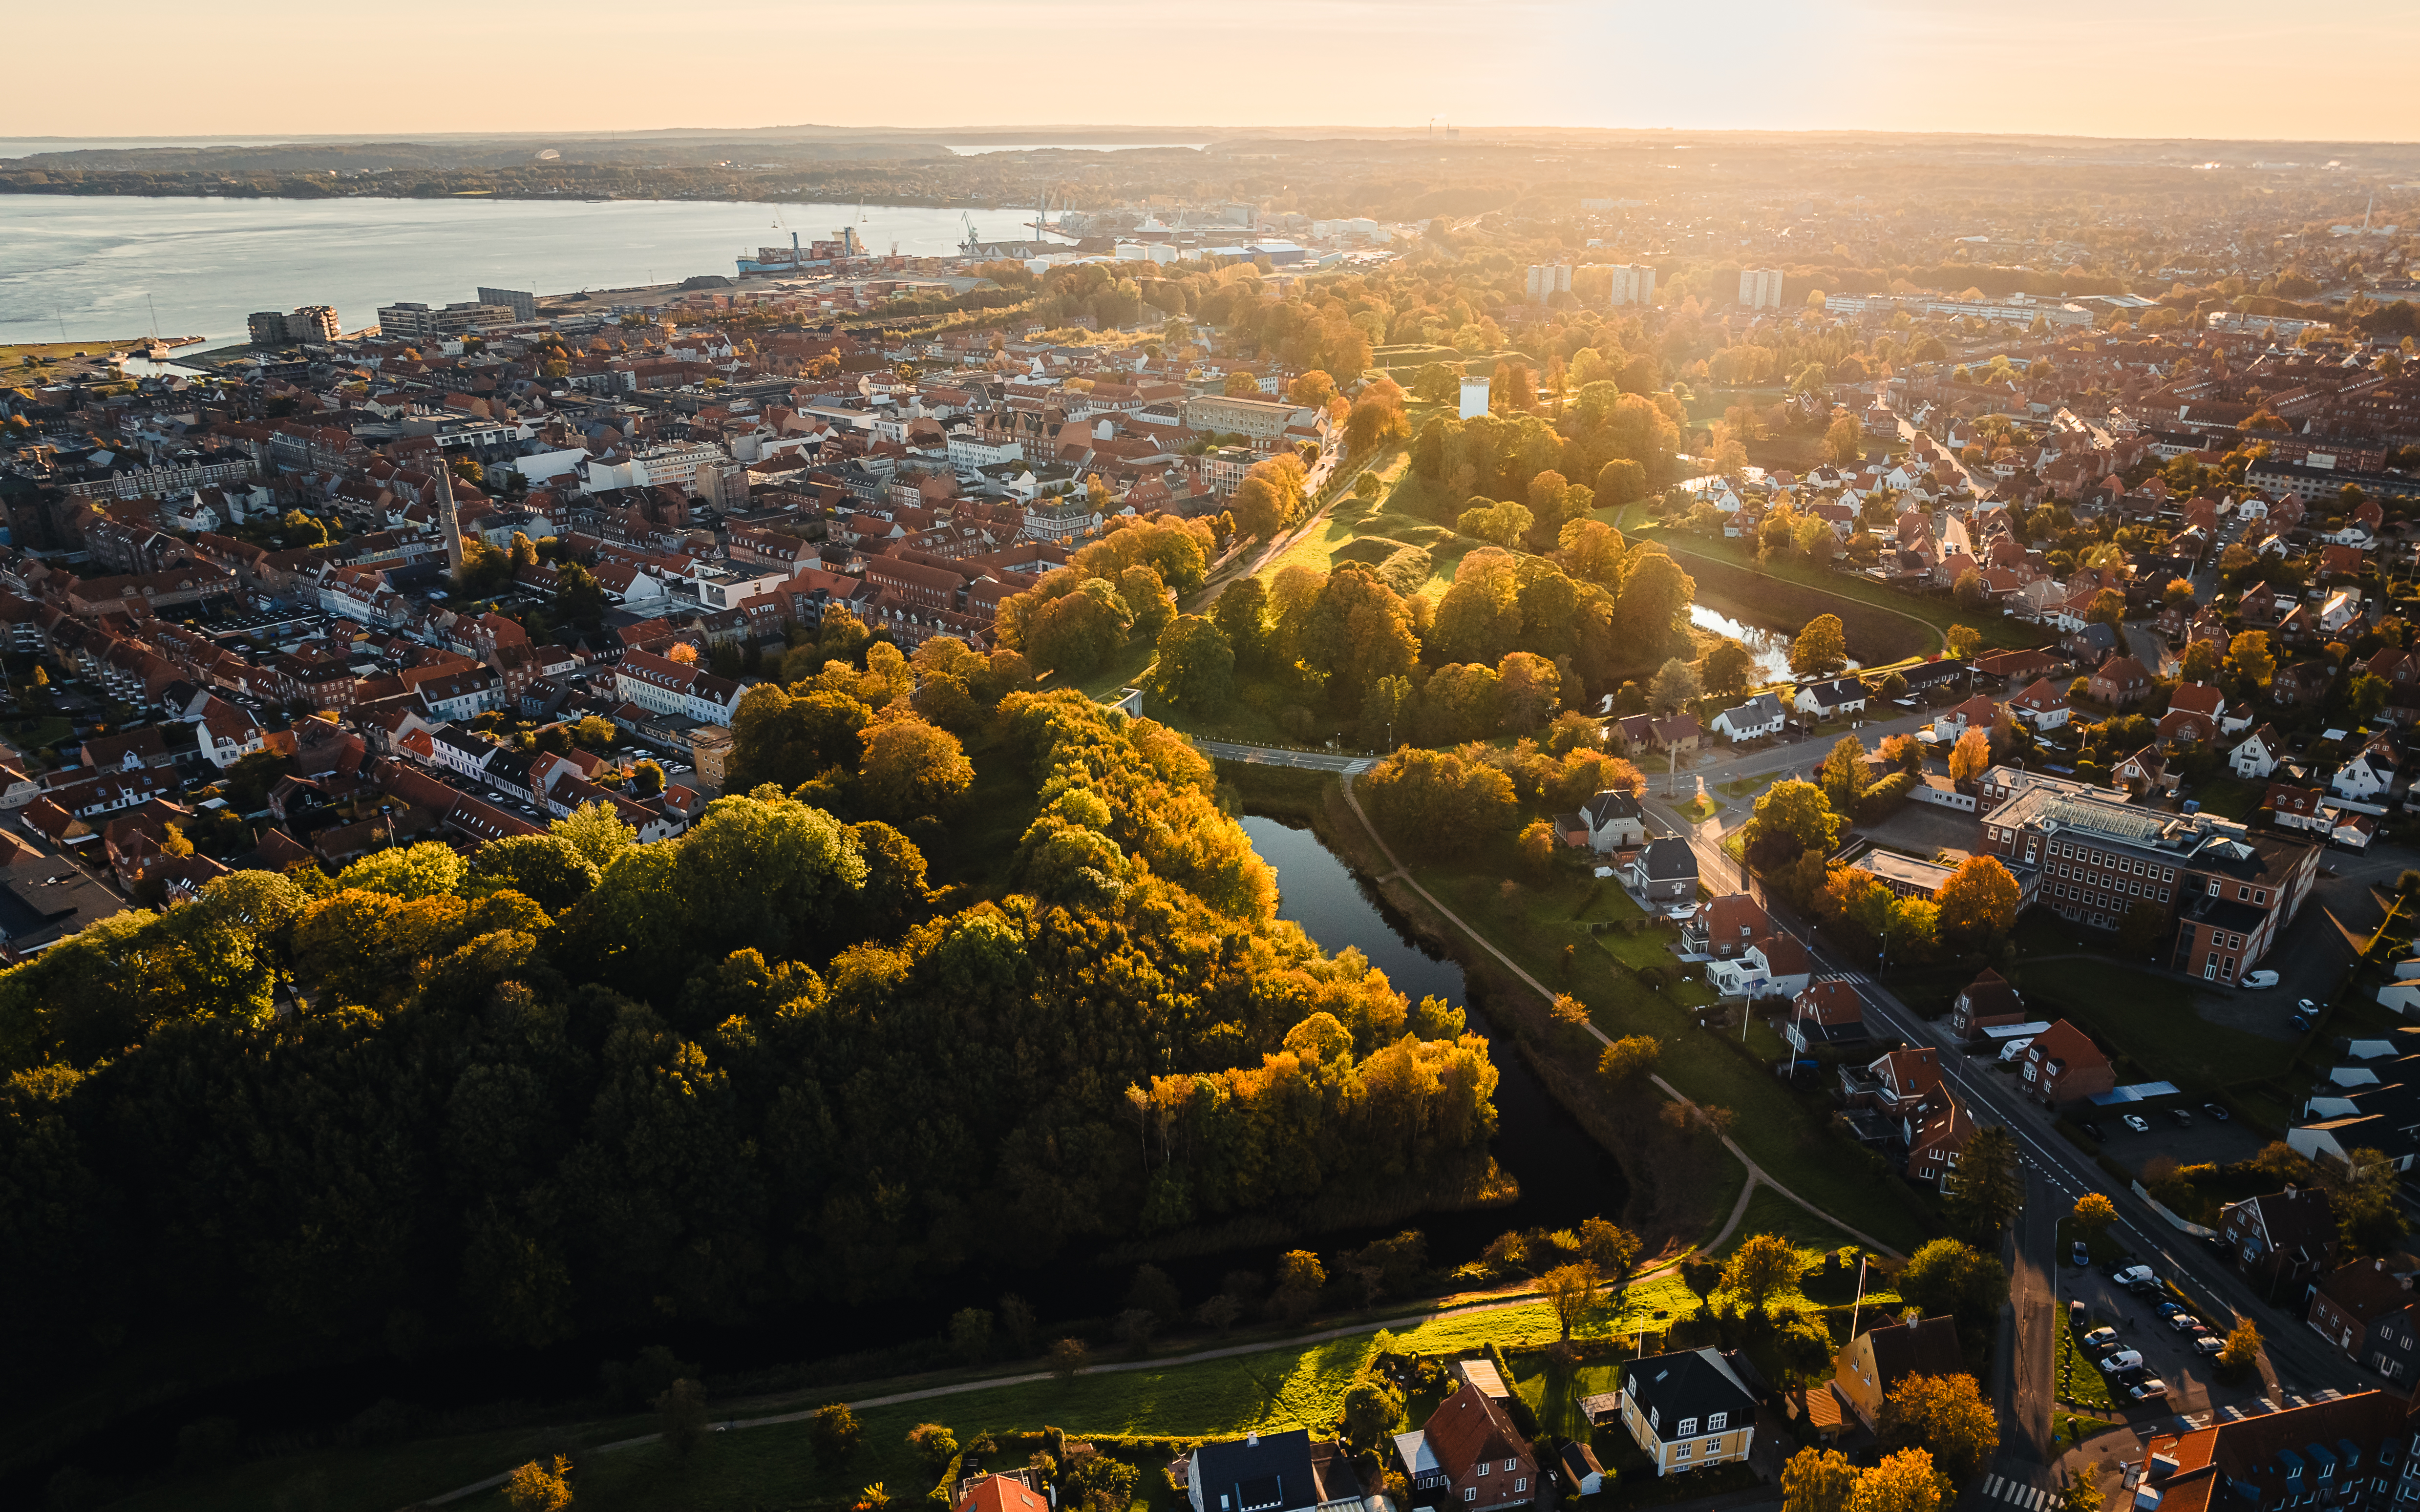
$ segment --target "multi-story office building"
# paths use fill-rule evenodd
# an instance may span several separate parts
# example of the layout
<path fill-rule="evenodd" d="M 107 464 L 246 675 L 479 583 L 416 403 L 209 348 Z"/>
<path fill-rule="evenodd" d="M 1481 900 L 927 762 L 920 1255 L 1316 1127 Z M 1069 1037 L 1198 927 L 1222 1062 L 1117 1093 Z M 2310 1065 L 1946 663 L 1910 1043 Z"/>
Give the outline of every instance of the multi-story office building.
<path fill-rule="evenodd" d="M 1739 304 L 1749 309 L 1778 308 L 1782 301 L 1782 272 L 1776 269 L 1761 270 L 1744 269 L 1740 275 Z"/>
<path fill-rule="evenodd" d="M 2156 908 L 2167 922 L 2166 959 L 2173 969 L 2232 984 L 2274 945 L 2314 885 L 2319 848 L 2205 814 L 2183 815 L 2135 808 L 2123 794 L 2085 785 L 2035 779 L 1981 816 L 1981 853 L 1999 856 L 2016 877 L 2024 904 L 2042 903 L 2072 921 L 2113 930 L 2139 904 Z"/>
<path fill-rule="evenodd" d="M 531 322 L 537 318 L 535 298 L 533 292 L 480 286 L 476 291 L 477 303 L 501 306 L 511 309 L 517 321 Z"/>
<path fill-rule="evenodd" d="M 1626 305 L 1652 305 L 1657 270 L 1644 265 L 1611 265 L 1612 279 L 1609 304 L 1617 307 Z"/>

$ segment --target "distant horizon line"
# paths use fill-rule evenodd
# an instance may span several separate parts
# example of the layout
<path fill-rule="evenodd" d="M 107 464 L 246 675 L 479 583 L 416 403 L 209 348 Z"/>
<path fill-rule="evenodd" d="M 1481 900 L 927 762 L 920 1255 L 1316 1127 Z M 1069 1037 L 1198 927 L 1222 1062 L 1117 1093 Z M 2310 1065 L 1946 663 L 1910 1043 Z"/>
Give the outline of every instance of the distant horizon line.
<path fill-rule="evenodd" d="M 2420 138 L 2143 136 L 2012 130 L 1918 131 L 1846 127 L 1567 126 L 1447 123 L 1440 118 L 1435 127 L 1326 123 L 1250 126 L 1075 124 L 924 126 L 856 126 L 809 122 L 765 126 L 597 127 L 418 131 L 403 129 L 292 132 L 244 131 L 115 135 L 0 131 L 0 139 L 24 143 L 169 143 L 205 147 L 535 139 L 581 141 L 682 137 L 892 137 L 952 142 L 1053 137 L 1117 138 L 1148 146 L 1155 138 L 1175 147 L 1184 138 L 1289 137 L 1308 134 L 1419 139 L 1450 130 L 1466 142 L 1474 136 L 1695 136 L 1734 138 L 1842 138 L 1961 141 L 1992 140 L 2185 147 L 2328 147 L 2386 148 L 2420 147 Z"/>

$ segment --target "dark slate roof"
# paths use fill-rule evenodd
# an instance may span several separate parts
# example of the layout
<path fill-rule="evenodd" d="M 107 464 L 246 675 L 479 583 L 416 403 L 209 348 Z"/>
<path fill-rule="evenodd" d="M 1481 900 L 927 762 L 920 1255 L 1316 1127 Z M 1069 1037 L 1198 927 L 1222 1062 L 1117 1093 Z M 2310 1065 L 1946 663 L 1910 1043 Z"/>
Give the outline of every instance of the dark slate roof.
<path fill-rule="evenodd" d="M 1952 681 L 1967 674 L 1969 668 L 1965 661 L 1953 658 L 1945 658 L 1939 661 L 1920 663 L 1913 667 L 1901 669 L 1901 676 L 1912 689 L 1929 688 Z"/>
<path fill-rule="evenodd" d="M 1677 1425 L 1685 1420 L 1696 1420 L 1691 1437 L 1708 1432 L 1704 1422 L 1714 1412 L 1729 1412 L 1734 1426 L 1745 1426 L 1753 1416 L 1756 1402 L 1740 1380 L 1737 1365 L 1711 1348 L 1642 1358 L 1623 1368 L 1623 1385 L 1644 1410 L 1654 1410 L 1658 1436 L 1667 1442 L 1680 1437 Z"/>
<path fill-rule="evenodd" d="M 1308 1430 L 1297 1429 L 1223 1443 L 1203 1444 L 1193 1453 L 1192 1476 L 1202 1489 L 1203 1512 L 1294 1512 L 1318 1506 L 1323 1499 L 1312 1466 L 1311 1444 Z"/>
<path fill-rule="evenodd" d="M 1953 1319 L 1946 1316 L 1875 1328 L 1869 1332 L 1880 1385 L 1885 1395 L 1902 1380 L 1913 1375 L 1942 1376 L 1965 1372 Z"/>
<path fill-rule="evenodd" d="M 1783 710 L 1777 700 L 1772 694 L 1759 694 L 1727 711 L 1728 720 L 1734 728 L 1761 725 L 1774 722 L 1783 717 Z"/>
<path fill-rule="evenodd" d="M 1695 855 L 1685 841 L 1675 836 L 1652 841 L 1646 848 L 1643 858 L 1646 875 L 1652 881 L 1668 881 L 1698 876 L 1698 864 Z"/>
<path fill-rule="evenodd" d="M 1638 819 L 1642 811 L 1637 798 L 1627 791 L 1615 789 L 1599 792 L 1583 806 L 1583 811 L 1589 819 L 1591 828 L 1601 827 L 1612 819 Z"/>

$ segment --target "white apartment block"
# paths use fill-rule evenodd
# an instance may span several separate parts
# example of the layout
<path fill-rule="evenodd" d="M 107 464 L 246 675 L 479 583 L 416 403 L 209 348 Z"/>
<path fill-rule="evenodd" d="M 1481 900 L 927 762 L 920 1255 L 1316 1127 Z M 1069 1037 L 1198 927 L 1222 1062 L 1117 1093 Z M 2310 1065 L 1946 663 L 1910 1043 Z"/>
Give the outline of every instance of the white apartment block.
<path fill-rule="evenodd" d="M 1741 273 L 1738 303 L 1746 309 L 1780 308 L 1782 294 L 1782 272 L 1776 269 L 1759 270 L 1744 269 Z"/>
<path fill-rule="evenodd" d="M 1531 265 L 1527 269 L 1526 294 L 1530 301 L 1543 302 L 1554 294 L 1570 292 L 1572 269 L 1568 264 Z"/>
<path fill-rule="evenodd" d="M 1626 305 L 1652 305 L 1657 270 L 1644 265 L 1611 265 L 1612 281 L 1609 304 L 1616 307 Z"/>

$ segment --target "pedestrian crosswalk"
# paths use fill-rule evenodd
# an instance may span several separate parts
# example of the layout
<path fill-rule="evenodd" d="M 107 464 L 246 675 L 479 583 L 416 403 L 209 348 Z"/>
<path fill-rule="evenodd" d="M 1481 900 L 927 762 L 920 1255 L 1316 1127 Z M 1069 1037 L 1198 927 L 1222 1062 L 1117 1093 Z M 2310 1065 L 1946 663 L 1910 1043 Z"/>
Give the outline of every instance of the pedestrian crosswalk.
<path fill-rule="evenodd" d="M 1866 974 L 1854 971 L 1827 971 L 1816 973 L 1814 980 L 1818 981 L 1838 981 L 1858 986 L 1870 984 L 1871 979 Z"/>
<path fill-rule="evenodd" d="M 1994 1473 L 1989 1477 L 1982 1489 L 1984 1497 L 2007 1502 L 2025 1512 L 2040 1512 L 2055 1500 L 2055 1492 L 2049 1488 L 2033 1485 L 2020 1479 Z"/>

